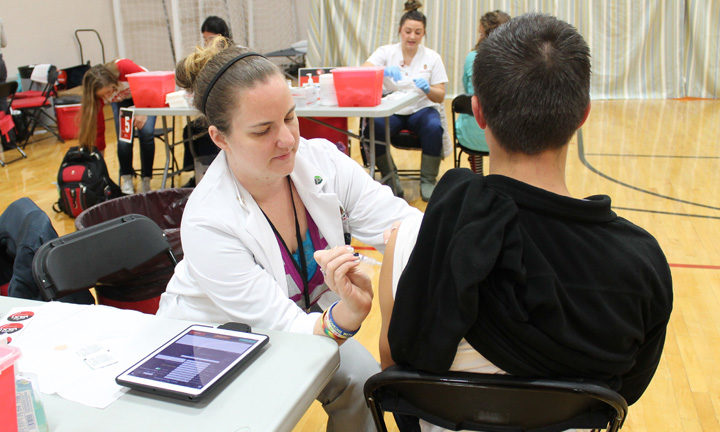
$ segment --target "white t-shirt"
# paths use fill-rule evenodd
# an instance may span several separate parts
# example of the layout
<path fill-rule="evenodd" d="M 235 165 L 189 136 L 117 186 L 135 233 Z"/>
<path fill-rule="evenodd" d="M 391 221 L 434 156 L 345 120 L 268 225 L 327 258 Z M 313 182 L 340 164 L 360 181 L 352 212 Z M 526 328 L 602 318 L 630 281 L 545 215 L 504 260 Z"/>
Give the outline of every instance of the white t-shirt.
<path fill-rule="evenodd" d="M 376 49 L 367 61 L 376 66 L 399 66 L 403 80 L 412 80 L 416 78 L 424 78 L 431 86 L 434 85 L 448 82 L 448 78 L 441 58 L 439 54 L 433 50 L 420 45 L 410 65 L 404 65 L 402 50 L 400 43 L 382 46 Z M 423 108 L 437 105 L 428 98 L 424 97 L 414 104 L 397 112 L 397 114 L 408 115 L 418 111 Z M 417 92 L 423 92 L 416 88 Z"/>

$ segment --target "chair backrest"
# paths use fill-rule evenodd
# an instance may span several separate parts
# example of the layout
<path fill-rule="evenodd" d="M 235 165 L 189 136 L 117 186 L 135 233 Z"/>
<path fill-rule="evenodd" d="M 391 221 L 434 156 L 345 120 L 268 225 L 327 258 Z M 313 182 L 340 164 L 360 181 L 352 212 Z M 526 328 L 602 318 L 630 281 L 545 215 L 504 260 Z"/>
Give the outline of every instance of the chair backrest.
<path fill-rule="evenodd" d="M 39 84 L 42 90 L 42 95 L 47 98 L 57 95 L 55 91 L 55 85 L 58 79 L 59 72 L 56 66 L 51 64 L 39 64 L 35 66 L 31 75 L 31 82 L 29 90 L 31 90 L 35 83 Z"/>
<path fill-rule="evenodd" d="M 32 264 L 34 257 L 43 244 L 58 238 L 47 214 L 28 198 L 24 197 L 17 200 L 10 204 L 0 216 L 0 275 L 9 273 L 8 296 L 38 300 L 43 299 L 35 282 L 32 270 Z M 62 298 L 62 301 L 76 303 L 95 303 L 90 291 L 79 291 Z"/>
<path fill-rule="evenodd" d="M 573 428 L 595 428 L 616 432 L 621 427 L 627 412 L 627 405 L 622 396 L 603 385 L 583 382 L 525 378 L 506 375 L 490 375 L 456 372 L 438 375 L 403 369 L 395 366 L 371 377 L 364 386 L 366 401 L 371 410 L 379 431 L 386 431 L 382 412 L 386 411 L 418 417 L 442 427 L 454 430 L 509 431 L 532 431 L 539 432 L 562 431 Z"/>
<path fill-rule="evenodd" d="M 15 81 L 10 81 L 6 82 L 0 84 L 0 98 L 12 98 L 16 92 L 19 84 Z"/>
<path fill-rule="evenodd" d="M 473 115 L 471 99 L 471 95 L 464 94 L 460 94 L 453 99 L 451 106 L 452 111 L 454 120 L 456 114 L 464 114 Z"/>
<path fill-rule="evenodd" d="M 109 278 L 114 280 L 112 291 L 135 290 L 140 292 L 128 293 L 127 302 L 106 302 L 115 306 L 137 309 L 132 302 L 158 297 L 159 293 L 155 289 L 148 295 L 142 292 L 146 287 L 132 285 L 138 277 L 147 276 L 136 271 L 144 265 L 165 257 L 169 261 L 166 268 L 171 274 L 176 262 L 162 229 L 146 216 L 133 214 L 119 217 L 64 236 L 43 245 L 37 252 L 33 261 L 33 275 L 43 297 L 48 301 L 69 293 L 98 286 L 97 290 L 99 303 L 103 303 L 101 288 L 104 280 Z M 147 312 L 141 304 L 142 311 Z"/>

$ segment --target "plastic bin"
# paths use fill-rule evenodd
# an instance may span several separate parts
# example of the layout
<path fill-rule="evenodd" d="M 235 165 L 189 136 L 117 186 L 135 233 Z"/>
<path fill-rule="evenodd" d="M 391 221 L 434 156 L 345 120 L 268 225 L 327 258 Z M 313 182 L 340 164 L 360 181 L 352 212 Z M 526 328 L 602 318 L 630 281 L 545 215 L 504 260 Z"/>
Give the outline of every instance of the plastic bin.
<path fill-rule="evenodd" d="M 4 344 L 0 344 L 0 430 L 5 431 L 17 431 L 18 426 L 17 419 L 15 380 L 14 364 L 20 356 L 20 350 L 16 347 L 11 346 Z"/>
<path fill-rule="evenodd" d="M 383 74 L 384 68 L 380 67 L 343 67 L 332 70 L 334 84 L 339 107 L 370 107 L 380 105 L 382 94 Z"/>
<path fill-rule="evenodd" d="M 67 105 L 55 105 L 56 116 L 58 123 L 58 128 L 60 136 L 65 140 L 77 139 L 79 132 L 79 116 L 81 108 L 81 104 L 71 104 Z"/>
<path fill-rule="evenodd" d="M 178 261 L 182 260 L 183 254 L 180 236 L 180 225 L 185 205 L 193 188 L 176 188 L 131 195 L 103 202 L 85 210 L 75 219 L 75 225 L 78 230 L 127 214 L 141 214 L 153 220 L 164 232 Z M 98 303 L 113 306 L 125 308 L 129 307 L 148 313 L 156 313 L 159 303 L 159 297 L 165 290 L 167 284 L 173 273 L 172 267 L 168 267 L 169 260 L 165 255 L 157 259 L 139 267 L 105 279 L 96 288 Z M 143 287 L 143 297 L 128 297 L 125 293 L 128 287 Z"/>
<path fill-rule="evenodd" d="M 153 72 L 140 72 L 126 75 L 127 78 L 135 107 L 149 108 L 154 107 L 166 107 L 166 95 L 175 91 L 175 81 L 174 72 L 170 71 L 155 71 Z"/>

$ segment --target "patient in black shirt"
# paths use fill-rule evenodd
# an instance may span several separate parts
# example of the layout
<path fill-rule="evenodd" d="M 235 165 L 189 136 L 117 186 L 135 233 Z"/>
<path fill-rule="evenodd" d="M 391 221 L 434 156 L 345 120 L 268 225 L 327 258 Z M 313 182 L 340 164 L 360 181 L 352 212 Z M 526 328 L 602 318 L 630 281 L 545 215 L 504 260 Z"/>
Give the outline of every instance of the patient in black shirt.
<path fill-rule="evenodd" d="M 672 306 L 672 280 L 666 259 L 656 240 L 648 232 L 613 213 L 609 196 L 595 195 L 581 199 L 572 197 L 564 181 L 568 142 L 590 113 L 590 50 L 575 27 L 548 15 L 529 14 L 514 19 L 495 30 L 478 48 L 473 71 L 473 110 L 479 126 L 485 130 L 490 153 L 490 175 L 483 177 L 465 169 L 452 169 L 439 181 L 421 223 L 404 222 L 388 241 L 387 258 L 381 274 L 380 299 L 383 318 L 380 346 L 383 368 L 395 363 L 430 372 L 465 370 L 539 377 L 592 379 L 607 383 L 631 404 L 638 400 L 648 385 L 659 363 Z M 460 357 L 471 362 L 458 363 Z"/>

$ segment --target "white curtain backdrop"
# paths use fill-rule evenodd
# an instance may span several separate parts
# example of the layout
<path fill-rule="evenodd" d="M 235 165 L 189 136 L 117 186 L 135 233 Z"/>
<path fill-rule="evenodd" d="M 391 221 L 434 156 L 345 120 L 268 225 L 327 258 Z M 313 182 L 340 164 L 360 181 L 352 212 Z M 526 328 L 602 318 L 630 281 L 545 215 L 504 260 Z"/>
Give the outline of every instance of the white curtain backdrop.
<path fill-rule="evenodd" d="M 563 0 L 426 0 L 422 9 L 428 19 L 425 45 L 441 53 L 450 80 L 447 93 L 450 97 L 462 91 L 461 78 L 464 59 L 476 42 L 478 20 L 485 12 L 500 9 L 514 16 L 533 11 L 552 14 L 574 25 L 585 38 L 591 48 L 593 75 L 591 93 L 594 99 L 612 99 L 696 97 L 717 98 L 720 92 L 720 3 L 716 0 L 593 0 L 589 1 Z M 308 63 L 313 66 L 361 65 L 379 45 L 397 42 L 398 23 L 403 11 L 404 0 L 313 0 L 310 15 Z"/>

